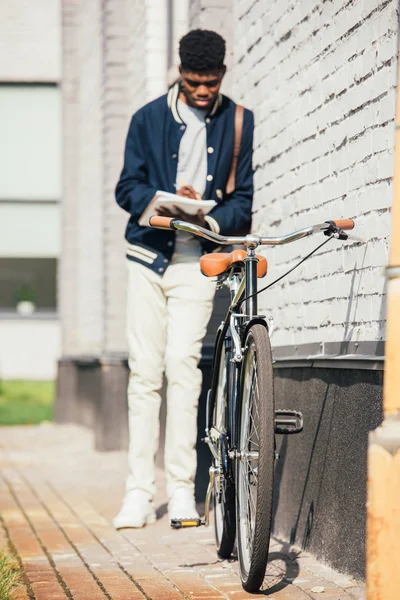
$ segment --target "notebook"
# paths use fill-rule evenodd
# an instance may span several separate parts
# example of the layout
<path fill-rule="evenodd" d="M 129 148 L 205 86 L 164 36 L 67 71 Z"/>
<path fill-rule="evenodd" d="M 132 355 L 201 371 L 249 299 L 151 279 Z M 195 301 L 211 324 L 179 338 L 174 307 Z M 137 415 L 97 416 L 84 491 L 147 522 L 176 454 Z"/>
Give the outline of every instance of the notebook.
<path fill-rule="evenodd" d="M 157 214 L 156 209 L 160 207 L 165 207 L 173 213 L 174 211 L 173 206 L 177 206 L 185 212 L 192 215 L 196 214 L 201 209 L 205 215 L 218 204 L 213 200 L 200 200 L 183 197 L 178 195 L 163 191 L 157 191 L 155 195 L 139 219 L 138 223 L 142 226 L 149 226 L 149 221 L 150 217 Z"/>

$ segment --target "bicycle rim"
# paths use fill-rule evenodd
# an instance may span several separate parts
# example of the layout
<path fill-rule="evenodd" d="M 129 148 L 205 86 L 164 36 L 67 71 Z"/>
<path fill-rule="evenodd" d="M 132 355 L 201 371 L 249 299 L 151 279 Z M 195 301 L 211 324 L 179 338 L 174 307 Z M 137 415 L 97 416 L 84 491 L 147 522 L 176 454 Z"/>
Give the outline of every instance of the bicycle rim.
<path fill-rule="evenodd" d="M 238 441 L 238 454 L 236 463 L 238 554 L 243 588 L 250 592 L 255 592 L 260 589 L 265 575 L 271 529 L 274 468 L 274 401 L 271 351 L 267 329 L 262 324 L 255 324 L 249 330 L 246 340 L 242 376 L 240 418 Z"/>

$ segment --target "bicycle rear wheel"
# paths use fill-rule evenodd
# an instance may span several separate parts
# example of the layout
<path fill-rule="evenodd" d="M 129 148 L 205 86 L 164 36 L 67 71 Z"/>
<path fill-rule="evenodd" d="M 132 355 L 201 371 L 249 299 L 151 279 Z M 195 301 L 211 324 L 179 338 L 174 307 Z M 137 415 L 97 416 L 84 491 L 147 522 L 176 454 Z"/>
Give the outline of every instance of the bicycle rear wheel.
<path fill-rule="evenodd" d="M 213 440 L 219 445 L 218 460 L 214 460 L 214 466 L 218 469 L 215 474 L 213 496 L 215 536 L 217 552 L 220 557 L 225 559 L 230 557 L 233 549 L 236 536 L 235 501 L 235 495 L 233 477 L 231 477 L 222 463 L 225 462 L 228 449 L 223 441 L 226 437 Z M 227 408 L 229 388 L 228 376 L 230 364 L 230 352 L 226 352 L 224 347 L 221 356 L 219 367 L 218 389 L 216 395 L 213 416 L 213 430 L 224 436 L 227 434 Z"/>
<path fill-rule="evenodd" d="M 236 467 L 236 483 L 238 554 L 242 584 L 246 591 L 255 592 L 259 590 L 264 579 L 267 562 L 271 529 L 273 484 L 274 478 L 274 423 L 275 419 L 272 360 L 268 331 L 262 324 L 256 324 L 250 327 L 246 339 L 242 371 L 240 413 Z"/>

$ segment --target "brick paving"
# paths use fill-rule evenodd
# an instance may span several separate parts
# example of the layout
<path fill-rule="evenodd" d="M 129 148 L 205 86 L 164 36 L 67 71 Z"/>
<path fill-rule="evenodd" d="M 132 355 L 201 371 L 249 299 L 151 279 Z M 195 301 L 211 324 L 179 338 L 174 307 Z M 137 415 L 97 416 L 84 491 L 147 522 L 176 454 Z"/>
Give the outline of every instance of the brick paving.
<path fill-rule="evenodd" d="M 243 600 L 254 596 L 241 588 L 237 560 L 221 561 L 215 554 L 213 527 L 176 531 L 170 529 L 167 517 L 163 473 L 158 471 L 157 481 L 159 490 L 156 499 L 159 517 L 156 523 L 141 530 L 116 531 L 110 523 L 121 501 L 126 470 L 126 452 L 100 453 L 94 451 L 91 433 L 83 427 L 44 424 L 36 427 L 4 427 L 0 429 L 0 548 L 9 545 L 17 555 L 23 570 L 23 582 L 14 595 L 14 600 L 137 600 L 226 599 Z M 364 586 L 319 563 L 310 555 L 275 539 L 271 541 L 270 558 L 262 593 L 271 600 L 303 600 L 311 598 L 330 600 L 360 600 L 366 598 Z"/>

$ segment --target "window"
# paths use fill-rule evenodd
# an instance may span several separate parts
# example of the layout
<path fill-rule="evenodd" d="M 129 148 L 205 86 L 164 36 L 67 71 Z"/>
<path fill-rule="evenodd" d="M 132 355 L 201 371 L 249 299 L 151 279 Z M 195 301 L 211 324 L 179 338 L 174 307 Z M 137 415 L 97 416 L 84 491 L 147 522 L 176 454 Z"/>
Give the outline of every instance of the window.
<path fill-rule="evenodd" d="M 19 303 L 23 301 L 33 302 L 36 311 L 55 311 L 56 307 L 56 294 L 57 260 L 53 258 L 0 258 L 0 310 L 9 311 L 14 311 Z"/>
<path fill-rule="evenodd" d="M 0 200 L 36 200 L 59 201 L 61 193 L 61 100 L 59 87 L 52 85 L 10 85 L 2 84 L 0 88 L 0 161 L 2 174 L 0 178 Z"/>
<path fill-rule="evenodd" d="M 2 174 L 0 178 L 0 310 L 14 310 L 21 300 L 31 300 L 37 310 L 56 311 L 56 289 L 57 261 L 60 251 L 60 224 L 59 203 L 61 195 L 61 97 L 59 87 L 49 84 L 0 84 L 0 161 Z"/>

